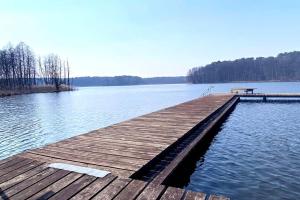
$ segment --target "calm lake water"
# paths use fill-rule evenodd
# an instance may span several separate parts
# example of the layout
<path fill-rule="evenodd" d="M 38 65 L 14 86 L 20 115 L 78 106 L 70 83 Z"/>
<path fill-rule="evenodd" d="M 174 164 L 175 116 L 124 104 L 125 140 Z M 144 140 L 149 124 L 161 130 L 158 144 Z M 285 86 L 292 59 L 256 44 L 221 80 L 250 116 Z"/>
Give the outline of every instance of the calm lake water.
<path fill-rule="evenodd" d="M 187 189 L 209 193 L 223 194 L 234 200 L 237 199 L 250 200 L 254 199 L 275 200 L 284 199 L 295 200 L 300 199 L 300 131 L 300 103 L 245 103 L 243 102 L 238 104 L 236 108 L 221 128 L 221 130 L 215 137 L 205 154 L 201 156 L 186 186 Z"/>
<path fill-rule="evenodd" d="M 25 150 L 38 147 L 132 118 L 144 114 L 181 103 L 202 96 L 209 86 L 213 86 L 211 92 L 227 92 L 234 87 L 253 87 L 258 88 L 257 92 L 300 92 L 300 83 L 290 82 L 288 83 L 248 83 L 192 85 L 188 84 L 105 87 L 95 87 L 79 88 L 75 91 L 69 92 L 23 95 L 0 98 L 0 159 L 16 154 Z M 299 105 L 295 104 L 290 105 L 280 104 L 240 104 L 230 118 L 208 152 L 204 157 L 206 162 L 199 162 L 199 168 L 200 174 L 196 173 L 192 176 L 190 184 L 187 188 L 208 192 L 215 192 L 236 197 L 242 194 L 247 194 L 249 199 L 259 197 L 265 192 L 269 194 L 299 195 L 296 191 L 299 187 L 300 180 L 299 171 L 294 170 L 300 168 L 299 157 L 299 141 L 300 119 Z M 250 197 L 249 191 L 253 192 Z"/>
<path fill-rule="evenodd" d="M 94 87 L 78 88 L 78 90 L 71 92 L 23 95 L 0 98 L 0 159 L 16 154 L 24 150 L 42 146 L 48 143 L 52 143 L 67 138 L 129 119 L 134 117 L 187 101 L 201 96 L 209 87 L 213 86 L 211 92 L 227 92 L 234 87 L 255 87 L 262 92 L 300 92 L 300 83 L 292 82 L 287 83 L 245 83 L 223 84 L 209 84 L 193 85 L 189 84 L 161 85 L 124 86 L 112 87 Z"/>

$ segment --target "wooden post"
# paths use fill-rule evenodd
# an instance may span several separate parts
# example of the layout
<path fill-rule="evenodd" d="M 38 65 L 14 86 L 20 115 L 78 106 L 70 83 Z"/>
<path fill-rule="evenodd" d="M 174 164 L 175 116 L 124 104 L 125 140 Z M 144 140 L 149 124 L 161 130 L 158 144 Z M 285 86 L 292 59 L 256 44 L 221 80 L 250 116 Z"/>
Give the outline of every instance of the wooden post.
<path fill-rule="evenodd" d="M 263 102 L 266 102 L 267 101 L 267 97 L 265 96 L 263 96 Z"/>

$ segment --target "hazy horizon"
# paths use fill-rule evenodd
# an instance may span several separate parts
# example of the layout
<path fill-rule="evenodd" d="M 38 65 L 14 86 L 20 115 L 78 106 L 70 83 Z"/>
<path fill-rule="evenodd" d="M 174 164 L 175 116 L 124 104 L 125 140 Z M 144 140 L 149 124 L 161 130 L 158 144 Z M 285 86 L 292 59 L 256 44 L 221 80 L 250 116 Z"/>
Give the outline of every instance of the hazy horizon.
<path fill-rule="evenodd" d="M 14 45 L 21 41 L 32 47 L 36 54 L 44 55 L 50 52 L 56 53 L 69 60 L 71 67 L 71 77 L 94 76 L 111 76 L 128 75 L 144 77 L 186 76 L 188 69 L 221 60 L 232 60 L 245 57 L 275 56 L 280 53 L 300 50 L 300 28 L 297 24 L 300 18 L 299 10 L 300 2 L 295 0 L 279 1 L 264 0 L 258 1 L 204 1 L 151 1 L 102 1 L 73 1 L 69 0 L 55 1 L 18 1 L 0 1 L 0 24 L 2 31 L 0 35 L 0 47 L 5 46 L 9 41 Z"/>

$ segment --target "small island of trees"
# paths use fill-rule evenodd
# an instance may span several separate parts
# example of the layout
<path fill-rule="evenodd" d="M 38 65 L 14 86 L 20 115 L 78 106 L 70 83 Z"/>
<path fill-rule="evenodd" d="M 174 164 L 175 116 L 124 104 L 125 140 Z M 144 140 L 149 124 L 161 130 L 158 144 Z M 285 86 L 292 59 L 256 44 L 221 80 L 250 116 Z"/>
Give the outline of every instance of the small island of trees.
<path fill-rule="evenodd" d="M 68 61 L 61 59 L 58 55 L 52 54 L 47 55 L 43 57 L 39 56 L 37 57 L 29 46 L 22 42 L 21 41 L 18 45 L 14 46 L 10 44 L 0 50 L 0 96 L 4 96 L 18 94 L 41 92 L 56 92 L 63 91 L 72 90 L 70 79 L 70 69 Z"/>

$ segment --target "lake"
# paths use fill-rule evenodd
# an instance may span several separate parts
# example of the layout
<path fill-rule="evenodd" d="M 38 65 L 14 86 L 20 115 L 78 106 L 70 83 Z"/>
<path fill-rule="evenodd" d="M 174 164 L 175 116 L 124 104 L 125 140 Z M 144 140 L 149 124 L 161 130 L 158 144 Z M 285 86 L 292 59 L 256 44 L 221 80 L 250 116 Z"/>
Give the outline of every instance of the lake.
<path fill-rule="evenodd" d="M 27 149 L 35 148 L 96 129 L 103 127 L 154 111 L 181 103 L 201 96 L 212 86 L 211 92 L 228 92 L 231 88 L 238 87 L 253 87 L 258 88 L 257 92 L 300 92 L 300 83 L 297 82 L 277 83 L 240 83 L 218 84 L 209 84 L 193 85 L 189 84 L 155 85 L 122 86 L 102 87 L 83 87 L 71 92 L 32 94 L 0 98 L 0 159 L 16 154 Z"/>
<path fill-rule="evenodd" d="M 186 189 L 203 192 L 210 194 L 215 193 L 225 195 L 233 200 L 237 199 L 250 200 L 255 199 L 274 200 L 289 199 L 287 200 L 300 199 L 300 136 L 299 132 L 300 128 L 300 103 L 250 103 L 241 102 L 230 115 L 217 134 L 204 154 L 199 152 L 199 157 L 193 168 L 187 171 L 193 172 L 188 176 L 186 176 L 184 185 Z"/>
<path fill-rule="evenodd" d="M 280 92 L 285 93 L 300 92 L 300 83 L 296 82 L 279 83 L 241 83 L 192 85 L 188 84 L 160 85 L 121 86 L 109 87 L 83 87 L 71 92 L 32 94 L 0 98 L 0 159 L 16 154 L 25 150 L 38 147 L 84 133 L 164 108 L 178 104 L 207 94 L 207 89 L 211 87 L 211 93 L 226 92 L 235 87 L 253 87 L 258 88 L 257 92 Z M 267 194 L 274 194 L 269 199 L 278 199 L 284 196 L 291 200 L 295 196 L 299 197 L 299 170 L 300 162 L 299 158 L 300 142 L 299 132 L 300 128 L 300 104 L 250 103 L 240 103 L 224 124 L 204 155 L 201 155 L 192 174 L 184 184 L 187 189 L 209 193 L 223 194 L 235 199 L 268 199 L 262 197 Z"/>

